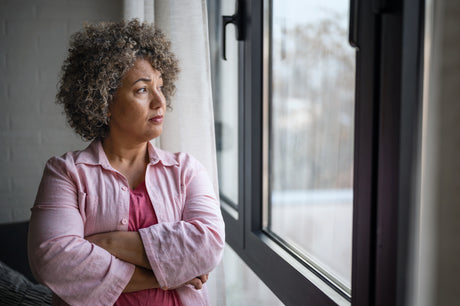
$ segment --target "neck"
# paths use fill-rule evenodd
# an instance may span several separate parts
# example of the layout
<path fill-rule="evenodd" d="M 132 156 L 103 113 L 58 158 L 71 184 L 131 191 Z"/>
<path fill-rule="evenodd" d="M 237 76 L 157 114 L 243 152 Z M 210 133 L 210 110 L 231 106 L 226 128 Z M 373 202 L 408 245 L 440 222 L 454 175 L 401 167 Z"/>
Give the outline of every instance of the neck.
<path fill-rule="evenodd" d="M 148 161 L 148 142 L 136 143 L 129 143 L 118 140 L 114 138 L 109 135 L 102 140 L 102 146 L 107 157 L 109 161 L 112 165 L 121 164 L 130 165 L 141 162 L 143 163 Z"/>

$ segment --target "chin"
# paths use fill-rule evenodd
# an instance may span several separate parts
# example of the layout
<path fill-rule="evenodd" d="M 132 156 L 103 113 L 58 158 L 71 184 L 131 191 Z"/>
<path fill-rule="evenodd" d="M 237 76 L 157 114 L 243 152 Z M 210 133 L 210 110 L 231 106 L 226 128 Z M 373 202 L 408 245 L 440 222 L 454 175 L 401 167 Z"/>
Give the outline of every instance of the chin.
<path fill-rule="evenodd" d="M 161 136 L 162 133 L 160 132 L 161 133 L 156 132 L 158 133 L 153 133 L 149 135 L 148 136 L 148 140 L 150 141 L 157 138 Z"/>

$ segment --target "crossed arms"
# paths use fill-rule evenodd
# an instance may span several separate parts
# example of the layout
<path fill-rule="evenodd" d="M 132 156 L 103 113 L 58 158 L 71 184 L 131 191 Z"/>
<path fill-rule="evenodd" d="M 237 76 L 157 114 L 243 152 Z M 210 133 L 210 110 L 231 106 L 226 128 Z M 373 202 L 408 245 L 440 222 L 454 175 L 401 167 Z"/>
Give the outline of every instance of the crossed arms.
<path fill-rule="evenodd" d="M 99 246 L 108 251 L 109 253 L 122 260 L 136 265 L 133 275 L 123 292 L 132 292 L 154 288 L 161 288 L 154 274 L 151 269 L 140 234 L 136 231 L 127 232 L 119 231 L 113 231 L 115 232 L 110 232 L 92 235 L 85 238 L 86 240 Z M 201 289 L 203 285 L 208 279 L 208 274 L 204 274 L 190 280 L 182 285 L 183 286 L 190 284 L 196 289 Z M 172 288 L 162 287 L 163 290 L 176 289 Z"/>
<path fill-rule="evenodd" d="M 220 261 L 224 245 L 224 226 L 217 201 L 213 195 L 212 186 L 201 168 L 197 165 L 187 184 L 184 208 L 182 212 L 181 220 L 172 222 L 163 222 L 141 229 L 137 232 L 110 232 L 118 221 L 116 212 L 109 211 L 98 219 L 106 230 L 96 230 L 91 233 L 109 232 L 86 237 L 85 213 L 92 208 L 80 198 L 87 196 L 76 188 L 82 183 L 75 180 L 81 174 L 76 168 L 73 160 L 65 156 L 50 159 L 46 166 L 33 209 L 29 230 L 29 259 L 32 270 L 38 281 L 44 283 L 66 302 L 73 305 L 104 304 L 113 304 L 121 293 L 149 288 L 173 289 L 189 284 L 199 289 L 207 279 L 207 275 Z"/>

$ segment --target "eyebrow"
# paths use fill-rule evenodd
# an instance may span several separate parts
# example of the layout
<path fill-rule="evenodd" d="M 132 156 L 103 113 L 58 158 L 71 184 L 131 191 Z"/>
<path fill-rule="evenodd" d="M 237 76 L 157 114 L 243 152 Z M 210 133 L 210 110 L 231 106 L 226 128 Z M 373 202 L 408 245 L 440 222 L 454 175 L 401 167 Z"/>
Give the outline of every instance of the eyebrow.
<path fill-rule="evenodd" d="M 141 78 L 139 79 L 134 82 L 133 82 L 132 86 L 133 85 L 137 83 L 142 81 L 145 82 L 151 82 L 152 80 L 148 78 Z M 161 75 L 157 78 L 162 79 L 162 75 Z"/>
<path fill-rule="evenodd" d="M 138 82 L 142 82 L 140 81 L 147 82 L 151 82 L 151 79 L 147 78 L 141 78 L 139 79 L 134 82 L 133 83 L 132 85 L 136 84 Z"/>

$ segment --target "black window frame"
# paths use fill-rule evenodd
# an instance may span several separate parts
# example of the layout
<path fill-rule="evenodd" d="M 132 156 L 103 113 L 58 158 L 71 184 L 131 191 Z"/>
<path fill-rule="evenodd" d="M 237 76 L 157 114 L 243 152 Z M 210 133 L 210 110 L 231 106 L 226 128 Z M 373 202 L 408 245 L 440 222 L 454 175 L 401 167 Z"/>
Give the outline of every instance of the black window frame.
<path fill-rule="evenodd" d="M 404 305 L 406 301 L 407 272 L 410 216 L 416 202 L 417 166 L 420 143 L 420 126 L 422 91 L 424 0 L 386 1 L 351 0 L 350 41 L 357 49 L 356 60 L 354 176 L 352 271 L 352 297 L 334 286 L 313 268 L 296 257 L 295 253 L 263 229 L 264 165 L 264 106 L 264 50 L 267 46 L 267 32 L 264 28 L 264 12 L 269 0 L 261 1 L 238 1 L 240 5 L 244 5 L 246 13 L 246 39 L 239 43 L 239 137 L 239 202 L 237 206 L 225 204 L 226 198 L 222 197 L 223 207 L 222 211 L 226 225 L 227 242 L 268 287 L 287 305 L 333 305 L 342 302 L 358 305 Z"/>

